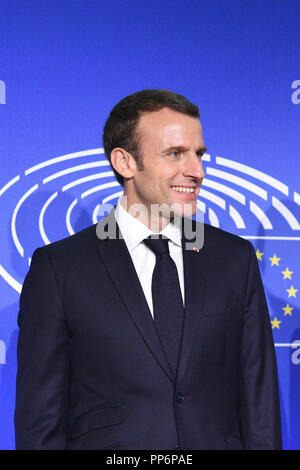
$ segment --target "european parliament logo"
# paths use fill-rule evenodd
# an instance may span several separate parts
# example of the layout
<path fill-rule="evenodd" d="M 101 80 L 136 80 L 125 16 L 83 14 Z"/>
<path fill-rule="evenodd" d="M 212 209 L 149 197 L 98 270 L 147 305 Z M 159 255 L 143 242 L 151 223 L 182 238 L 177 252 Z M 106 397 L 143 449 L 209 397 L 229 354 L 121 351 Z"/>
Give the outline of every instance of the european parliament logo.
<path fill-rule="evenodd" d="M 0 340 L 0 365 L 6 364 L 6 343 L 2 340 Z"/>
<path fill-rule="evenodd" d="M 0 104 L 6 104 L 6 83 L 2 80 L 0 80 Z"/>
<path fill-rule="evenodd" d="M 300 286 L 296 260 L 300 247 L 300 212 L 300 194 L 287 184 L 260 170 L 227 158 L 205 154 L 203 158 L 205 175 L 198 199 L 198 208 L 203 214 L 203 221 L 248 239 L 254 244 L 263 279 L 270 311 L 270 317 L 275 343 L 279 347 L 283 346 L 294 347 L 300 339 L 300 327 L 299 308 Z M 4 245 L 9 248 L 2 253 L 0 261 L 0 276 L 11 288 L 20 293 L 23 281 L 31 261 L 32 253 L 36 248 L 73 234 L 86 227 L 99 221 L 99 205 L 109 203 L 114 205 L 123 193 L 123 189 L 116 180 L 102 149 L 96 148 L 60 156 L 46 160 L 24 170 L 2 186 L 0 190 L 0 202 Z"/>

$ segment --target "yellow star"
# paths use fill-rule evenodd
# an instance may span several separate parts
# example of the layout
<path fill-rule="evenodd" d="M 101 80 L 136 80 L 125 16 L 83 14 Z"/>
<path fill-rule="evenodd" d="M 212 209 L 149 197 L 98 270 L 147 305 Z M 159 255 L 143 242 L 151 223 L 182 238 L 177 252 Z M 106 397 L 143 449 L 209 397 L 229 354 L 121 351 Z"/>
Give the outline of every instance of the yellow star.
<path fill-rule="evenodd" d="M 292 276 L 293 271 L 289 271 L 288 267 L 287 266 L 286 270 L 281 272 L 284 276 L 283 280 L 284 279 L 291 279 L 291 274 Z"/>
<path fill-rule="evenodd" d="M 287 304 L 286 307 L 281 308 L 284 310 L 284 315 L 292 315 L 292 311 L 294 308 L 289 306 L 289 304 Z"/>
<path fill-rule="evenodd" d="M 262 261 L 262 257 L 264 253 L 259 251 L 259 249 L 256 250 L 256 255 L 258 260 Z"/>
<path fill-rule="evenodd" d="M 289 288 L 291 289 L 287 289 L 285 290 L 289 293 L 288 297 L 295 297 L 296 299 L 296 292 L 298 292 L 298 289 L 294 289 L 293 285 Z"/>
<path fill-rule="evenodd" d="M 271 262 L 271 266 L 275 265 L 279 266 L 279 262 L 281 258 L 278 258 L 275 253 L 272 258 L 269 258 L 269 259 Z"/>
<path fill-rule="evenodd" d="M 271 320 L 272 325 L 272 329 L 277 328 L 279 329 L 280 328 L 279 325 L 281 322 L 282 321 L 277 320 L 277 317 L 275 317 L 274 320 Z"/>

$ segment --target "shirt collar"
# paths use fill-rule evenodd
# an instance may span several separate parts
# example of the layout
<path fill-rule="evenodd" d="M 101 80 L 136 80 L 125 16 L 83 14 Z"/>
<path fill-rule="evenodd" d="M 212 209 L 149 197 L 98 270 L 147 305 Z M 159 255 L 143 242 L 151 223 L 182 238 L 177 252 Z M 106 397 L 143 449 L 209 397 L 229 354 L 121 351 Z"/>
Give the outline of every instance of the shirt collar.
<path fill-rule="evenodd" d="M 131 215 L 122 205 L 122 195 L 118 201 L 115 212 L 115 217 L 118 224 L 123 237 L 130 252 L 146 238 L 154 233 L 144 224 L 136 218 Z M 169 238 L 172 242 L 181 247 L 182 246 L 181 233 L 181 228 L 175 224 L 171 222 L 159 233 Z"/>

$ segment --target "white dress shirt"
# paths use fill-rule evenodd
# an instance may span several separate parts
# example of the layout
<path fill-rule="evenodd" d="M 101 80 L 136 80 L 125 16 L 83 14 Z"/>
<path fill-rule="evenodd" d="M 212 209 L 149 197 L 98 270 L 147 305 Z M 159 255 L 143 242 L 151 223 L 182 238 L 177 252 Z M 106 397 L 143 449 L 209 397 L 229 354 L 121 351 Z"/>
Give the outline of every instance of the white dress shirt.
<path fill-rule="evenodd" d="M 115 217 L 121 231 L 124 240 L 131 257 L 141 285 L 152 316 L 153 316 L 152 285 L 152 276 L 156 261 L 156 256 L 149 247 L 144 244 L 143 240 L 153 233 L 147 226 L 127 212 L 122 205 L 122 196 L 118 201 L 115 212 Z M 169 238 L 169 252 L 177 267 L 178 275 L 184 305 L 184 275 L 182 251 L 181 231 L 179 227 L 172 223 L 170 223 L 159 233 Z"/>

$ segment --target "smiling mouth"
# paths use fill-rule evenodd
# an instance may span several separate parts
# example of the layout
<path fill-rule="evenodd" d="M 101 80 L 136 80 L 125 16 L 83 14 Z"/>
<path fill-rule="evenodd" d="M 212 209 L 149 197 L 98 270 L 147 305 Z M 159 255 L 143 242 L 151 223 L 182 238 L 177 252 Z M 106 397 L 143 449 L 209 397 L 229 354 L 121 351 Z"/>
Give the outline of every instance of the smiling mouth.
<path fill-rule="evenodd" d="M 178 186 L 171 186 L 173 190 L 183 196 L 188 196 L 191 198 L 195 198 L 195 197 L 197 193 L 197 187 Z"/>

